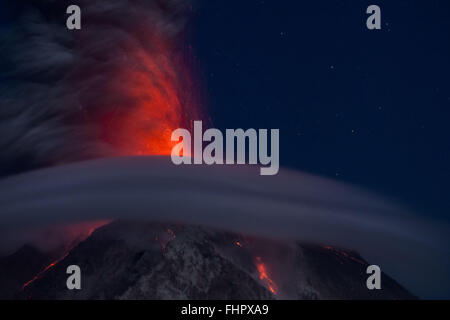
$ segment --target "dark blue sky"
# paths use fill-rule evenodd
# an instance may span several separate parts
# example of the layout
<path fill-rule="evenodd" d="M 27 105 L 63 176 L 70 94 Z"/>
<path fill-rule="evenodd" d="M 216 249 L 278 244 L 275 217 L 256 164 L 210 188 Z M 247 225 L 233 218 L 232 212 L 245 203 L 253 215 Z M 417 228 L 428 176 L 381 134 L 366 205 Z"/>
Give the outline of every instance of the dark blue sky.
<path fill-rule="evenodd" d="M 357 184 L 397 199 L 422 213 L 450 220 L 450 128 L 450 1 L 440 1 L 373 1 L 337 0 L 317 1 L 241 0 L 215 1 L 202 1 L 192 22 L 192 43 L 200 70 L 203 74 L 206 94 L 206 106 L 216 128 L 280 128 L 281 142 L 280 160 L 283 165 Z M 382 15 L 382 30 L 369 31 L 366 27 L 366 8 L 371 4 L 380 5 Z"/>

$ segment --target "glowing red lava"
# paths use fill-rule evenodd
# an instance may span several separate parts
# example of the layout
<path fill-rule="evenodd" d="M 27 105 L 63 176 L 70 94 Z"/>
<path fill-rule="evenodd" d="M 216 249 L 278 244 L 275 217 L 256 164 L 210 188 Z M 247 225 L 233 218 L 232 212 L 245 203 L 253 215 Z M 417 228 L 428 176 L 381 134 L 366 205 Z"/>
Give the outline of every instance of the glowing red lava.
<path fill-rule="evenodd" d="M 277 286 L 276 285 L 273 280 L 269 277 L 266 267 L 266 265 L 262 262 L 261 257 L 256 257 L 256 266 L 259 273 L 259 278 L 264 282 L 267 287 L 273 294 L 277 294 L 278 290 Z"/>
<path fill-rule="evenodd" d="M 50 269 L 54 267 L 58 263 L 63 260 L 76 245 L 87 238 L 92 235 L 95 230 L 111 222 L 111 220 L 102 220 L 98 221 L 94 221 L 78 223 L 67 225 L 61 226 L 59 231 L 64 233 L 67 238 L 66 240 L 67 242 L 64 249 L 64 253 L 57 259 L 52 262 L 31 279 L 22 285 L 22 290 L 41 277 Z"/>
<path fill-rule="evenodd" d="M 115 149 L 119 155 L 170 155 L 172 148 L 176 143 L 171 141 L 171 135 L 174 129 L 185 127 L 185 121 L 190 120 L 188 115 L 198 116 L 197 110 L 198 106 L 192 101 L 193 93 L 188 67 L 180 63 L 180 57 L 175 54 L 171 43 L 154 34 L 147 37 L 152 49 L 144 48 L 138 46 L 127 49 L 126 63 L 116 71 L 114 78 L 109 85 L 118 97 L 117 106 L 111 105 L 108 109 L 108 114 L 102 116 L 102 138 Z"/>
<path fill-rule="evenodd" d="M 47 266 L 35 276 L 30 280 L 25 283 L 22 287 L 22 290 L 38 279 L 47 271 L 52 268 L 59 262 L 65 258 L 68 254 L 70 252 L 66 252 L 62 257 L 58 259 L 51 263 Z"/>
<path fill-rule="evenodd" d="M 108 110 L 106 114 L 98 115 L 101 126 L 100 138 L 112 146 L 116 155 L 170 155 L 172 148 L 177 142 L 171 142 L 172 131 L 183 126 L 183 122 L 188 118 L 198 116 L 198 107 L 192 100 L 192 85 L 189 78 L 188 69 L 173 55 L 172 44 L 154 33 L 148 35 L 148 40 L 151 45 L 151 49 L 140 46 L 121 45 L 129 46 L 126 57 L 122 57 L 122 67 L 118 67 L 114 73 L 115 77 L 105 86 L 114 94 L 121 98 L 115 101 L 116 105 L 108 105 Z M 75 224 L 69 228 L 70 233 L 84 234 L 82 239 L 78 238 L 71 240 L 64 255 L 50 264 L 29 281 L 23 285 L 23 289 L 33 282 L 67 256 L 68 252 L 77 244 L 91 235 L 94 230 L 111 221 L 104 221 L 95 226 L 86 225 L 81 227 Z M 166 243 L 175 238 L 175 234 L 172 230 L 168 229 L 169 238 L 167 242 L 161 242 L 164 251 Z M 183 87 L 188 83 L 188 87 Z"/>
<path fill-rule="evenodd" d="M 360 259 L 359 259 L 340 249 L 335 248 L 330 246 L 323 246 L 323 248 L 324 248 L 331 251 L 339 258 L 343 257 L 342 256 L 348 259 L 350 259 L 360 264 L 365 265 L 366 263 Z M 343 264 L 343 260 L 339 259 L 341 264 Z"/>

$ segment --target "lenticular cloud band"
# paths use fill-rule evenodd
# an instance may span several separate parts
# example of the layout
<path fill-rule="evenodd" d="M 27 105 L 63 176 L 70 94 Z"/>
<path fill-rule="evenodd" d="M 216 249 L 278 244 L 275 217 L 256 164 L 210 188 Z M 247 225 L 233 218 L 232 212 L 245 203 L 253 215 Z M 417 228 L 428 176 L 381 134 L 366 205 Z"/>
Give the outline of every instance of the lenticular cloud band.
<path fill-rule="evenodd" d="M 17 230 L 42 227 L 60 223 L 71 223 L 104 219 L 138 219 L 196 224 L 251 234 L 337 245 L 358 251 L 372 263 L 381 265 L 383 270 L 420 289 L 423 279 L 422 274 L 427 274 L 427 284 L 432 279 L 441 283 L 448 280 L 442 262 L 449 255 L 445 248 L 448 241 L 445 228 L 406 213 L 399 207 L 388 203 L 383 199 L 353 187 L 298 172 L 283 170 L 276 176 L 259 176 L 257 167 L 221 166 L 174 166 L 168 157 L 125 157 L 88 161 L 40 170 L 15 176 L 0 181 L 0 235 L 11 235 Z M 426 290 L 437 290 L 432 285 L 428 285 Z"/>

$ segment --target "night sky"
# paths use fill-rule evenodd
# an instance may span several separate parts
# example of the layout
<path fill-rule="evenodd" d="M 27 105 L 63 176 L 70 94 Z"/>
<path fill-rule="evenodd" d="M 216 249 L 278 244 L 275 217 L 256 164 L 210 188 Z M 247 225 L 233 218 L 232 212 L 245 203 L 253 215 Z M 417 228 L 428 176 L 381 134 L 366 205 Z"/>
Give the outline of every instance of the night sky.
<path fill-rule="evenodd" d="M 397 200 L 421 214 L 450 220 L 448 195 L 450 190 L 450 131 L 448 124 L 450 117 L 450 3 L 446 1 L 297 1 L 243 0 L 203 1 L 196 10 L 189 29 L 200 81 L 204 87 L 206 108 L 214 126 L 220 129 L 231 128 L 280 128 L 280 161 L 282 166 L 298 169 L 362 186 Z M 366 8 L 373 3 L 381 7 L 382 30 L 367 30 L 366 25 Z"/>

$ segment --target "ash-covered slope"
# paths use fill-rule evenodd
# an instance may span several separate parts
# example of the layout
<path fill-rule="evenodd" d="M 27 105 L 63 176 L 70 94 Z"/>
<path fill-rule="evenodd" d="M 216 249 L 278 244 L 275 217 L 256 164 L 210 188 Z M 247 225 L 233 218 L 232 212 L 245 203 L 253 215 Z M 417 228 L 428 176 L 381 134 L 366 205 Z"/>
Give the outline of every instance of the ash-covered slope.
<path fill-rule="evenodd" d="M 358 254 L 330 247 L 250 237 L 201 227 L 137 222 L 115 222 L 96 230 L 90 237 L 71 250 L 68 255 L 25 287 L 16 297 L 36 299 L 381 299 L 414 299 L 412 295 L 387 275 L 382 274 L 382 290 L 368 290 L 366 286 L 366 269 L 368 265 Z M 66 286 L 66 267 L 74 264 L 81 268 L 81 290 L 68 290 Z"/>
<path fill-rule="evenodd" d="M 50 257 L 33 247 L 28 245 L 25 245 L 11 255 L 6 257 L 0 258 L 0 299 L 13 299 L 22 288 L 25 283 L 36 275 L 41 270 L 50 263 Z"/>

